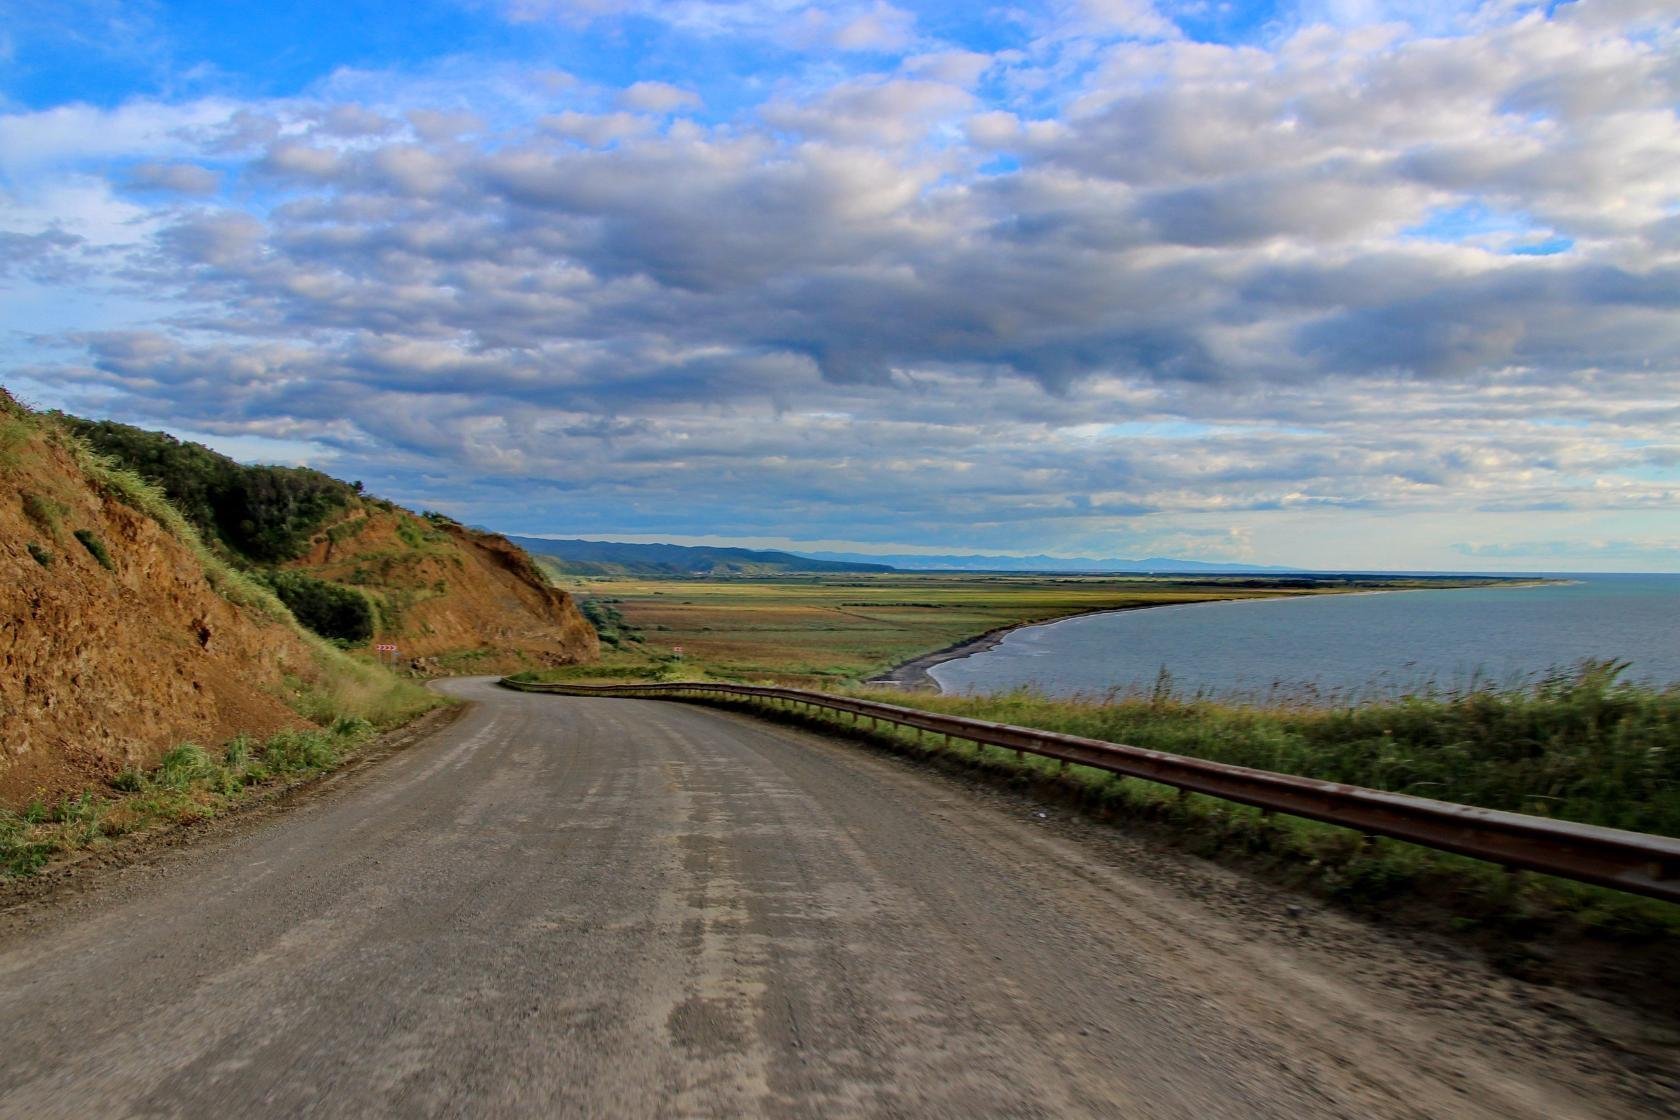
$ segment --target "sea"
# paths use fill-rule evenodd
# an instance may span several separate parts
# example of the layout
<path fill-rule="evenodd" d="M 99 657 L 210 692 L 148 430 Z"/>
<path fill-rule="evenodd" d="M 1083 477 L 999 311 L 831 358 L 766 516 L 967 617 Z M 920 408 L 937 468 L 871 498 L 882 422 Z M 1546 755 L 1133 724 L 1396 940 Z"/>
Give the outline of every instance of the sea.
<path fill-rule="evenodd" d="M 987 694 L 1026 686 L 1053 696 L 1145 694 L 1165 685 L 1175 693 L 1251 702 L 1343 703 L 1422 693 L 1450 694 L 1480 687 L 1522 687 L 1590 660 L 1625 663 L 1621 679 L 1665 686 L 1680 682 L 1680 575 L 1590 575 L 1555 575 L 1556 583 L 1326 595 L 1303 598 L 1199 603 L 1088 615 L 1011 631 L 995 648 L 934 666 L 929 672 L 943 692 Z"/>

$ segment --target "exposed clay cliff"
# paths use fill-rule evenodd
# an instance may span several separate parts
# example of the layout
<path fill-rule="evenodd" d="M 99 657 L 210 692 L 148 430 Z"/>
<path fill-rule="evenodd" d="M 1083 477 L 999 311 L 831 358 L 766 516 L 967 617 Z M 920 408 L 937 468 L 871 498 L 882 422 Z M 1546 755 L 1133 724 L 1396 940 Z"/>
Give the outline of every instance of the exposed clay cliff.
<path fill-rule="evenodd" d="M 400 657 L 430 671 L 492 671 L 531 665 L 558 665 L 590 660 L 598 655 L 597 635 L 569 595 L 553 586 L 525 553 L 500 535 L 473 530 L 441 517 L 421 517 L 386 504 L 358 499 L 350 503 L 343 516 L 316 534 L 304 555 L 287 566 L 317 578 L 360 589 L 376 602 L 376 641 L 398 645 Z"/>
<path fill-rule="evenodd" d="M 150 766 L 169 748 L 186 740 L 214 746 L 240 733 L 263 734 L 304 722 L 286 703 L 289 686 L 320 674 L 312 650 L 292 625 L 231 601 L 213 587 L 201 556 L 129 495 L 79 458 L 69 437 L 52 421 L 25 413 L 0 389 L 0 806 L 19 805 L 38 796 L 49 801 L 108 779 L 127 766 Z"/>
<path fill-rule="evenodd" d="M 258 736 L 305 723 L 298 708 L 317 715 L 322 695 L 397 686 L 394 679 L 299 630 L 299 620 L 348 647 L 396 643 L 404 662 L 428 674 L 571 663 L 598 655 L 597 635 L 569 596 L 553 587 L 525 554 L 506 540 L 435 516 L 419 517 L 318 472 L 278 467 L 245 467 L 206 448 L 125 426 L 29 412 L 0 390 L 0 807 L 18 807 L 38 797 L 48 802 L 99 784 L 127 768 L 148 768 L 173 746 L 190 741 L 213 749 L 239 734 Z M 84 438 L 115 459 L 115 466 L 91 453 Z"/>

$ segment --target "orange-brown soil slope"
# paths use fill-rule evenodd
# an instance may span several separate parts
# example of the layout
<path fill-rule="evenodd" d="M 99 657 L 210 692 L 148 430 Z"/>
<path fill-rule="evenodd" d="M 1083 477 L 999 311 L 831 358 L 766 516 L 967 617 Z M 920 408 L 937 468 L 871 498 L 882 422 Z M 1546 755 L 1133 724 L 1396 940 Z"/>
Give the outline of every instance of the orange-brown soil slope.
<path fill-rule="evenodd" d="M 288 675 L 311 680 L 319 673 L 308 647 L 291 626 L 230 602 L 214 589 L 196 552 L 103 476 L 84 470 L 67 437 L 50 419 L 29 415 L 0 390 L 0 806 L 17 806 L 39 795 L 49 801 L 110 778 L 125 767 L 153 765 L 168 748 L 187 740 L 213 747 L 240 733 L 263 734 L 302 722 L 283 701 Z"/>
<path fill-rule="evenodd" d="M 476 531 L 436 516 L 419 517 L 383 502 L 357 500 L 312 539 L 307 553 L 290 566 L 315 577 L 360 588 L 375 602 L 378 623 L 375 641 L 397 644 L 400 658 L 425 672 L 506 670 L 529 665 L 550 666 L 590 660 L 599 655 L 597 635 L 569 595 L 554 587 L 523 551 L 499 535 Z"/>

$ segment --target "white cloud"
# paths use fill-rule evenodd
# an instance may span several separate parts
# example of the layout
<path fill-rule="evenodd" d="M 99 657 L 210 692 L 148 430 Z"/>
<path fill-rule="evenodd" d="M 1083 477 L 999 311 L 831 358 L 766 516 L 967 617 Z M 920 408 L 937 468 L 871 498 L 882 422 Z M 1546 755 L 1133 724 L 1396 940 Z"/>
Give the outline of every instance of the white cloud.
<path fill-rule="evenodd" d="M 485 125 L 483 118 L 473 113 L 462 111 L 443 111 L 421 108 L 409 110 L 406 115 L 417 136 L 422 140 L 434 143 L 452 141 L 467 135 L 484 131 Z"/>
<path fill-rule="evenodd" d="M 970 87 L 996 65 L 996 59 L 987 54 L 963 50 L 945 50 L 907 57 L 901 65 L 903 72 L 911 76 L 963 87 Z"/>
<path fill-rule="evenodd" d="M 914 17 L 908 12 L 878 0 L 865 10 L 833 20 L 828 35 L 832 44 L 843 50 L 858 51 L 893 51 L 907 46 L 914 41 Z"/>
<path fill-rule="evenodd" d="M 16 181 L 52 168 L 126 157 L 167 158 L 197 155 L 191 131 L 228 120 L 238 107 L 226 100 L 204 100 L 180 104 L 139 101 L 108 110 L 84 104 L 70 104 L 34 111 L 0 114 L 0 176 Z"/>
<path fill-rule="evenodd" d="M 619 99 L 626 108 L 641 112 L 668 113 L 681 109 L 698 108 L 702 103 L 700 97 L 695 93 L 664 82 L 642 81 L 632 84 L 623 91 Z"/>
<path fill-rule="evenodd" d="M 56 229 L 75 235 L 90 245 L 109 248 L 136 245 L 158 230 L 162 220 L 146 207 L 119 196 L 108 180 L 90 174 L 76 173 L 23 183 L 15 192 L 1 190 L 0 228 L 27 234 Z"/>
<path fill-rule="evenodd" d="M 802 103 L 771 102 L 762 109 L 764 119 L 775 128 L 856 145 L 898 146 L 921 139 L 943 122 L 958 120 L 974 102 L 972 96 L 961 87 L 947 83 L 896 78 L 864 78 L 837 85 L 815 99 Z"/>
<path fill-rule="evenodd" d="M 1131 36 L 1159 38 L 1172 38 L 1178 35 L 1176 25 L 1162 15 L 1150 0 L 1075 0 L 1064 15 L 1064 23 L 1071 22 L 1078 27 L 1081 21 L 1086 25 Z M 1076 18 L 1072 21 L 1067 20 L 1068 14 Z"/>

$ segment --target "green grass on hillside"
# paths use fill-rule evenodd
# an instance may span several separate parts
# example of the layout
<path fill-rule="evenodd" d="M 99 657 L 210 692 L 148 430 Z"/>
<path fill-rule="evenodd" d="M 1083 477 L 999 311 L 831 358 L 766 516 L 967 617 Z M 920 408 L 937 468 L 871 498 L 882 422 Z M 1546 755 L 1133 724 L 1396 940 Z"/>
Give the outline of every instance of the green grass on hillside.
<path fill-rule="evenodd" d="M 301 624 L 266 581 L 233 566 L 227 559 L 208 546 L 193 524 L 173 505 L 161 487 L 97 451 L 65 429 L 60 430 L 78 464 L 91 481 L 111 497 L 147 515 L 195 555 L 211 587 L 229 602 L 291 628 L 307 647 L 318 672 L 319 684 L 293 686 L 286 699 L 307 718 L 325 725 L 340 719 L 364 719 L 380 727 L 391 726 L 444 702 L 412 680 L 400 677 L 378 664 L 355 657 Z"/>

